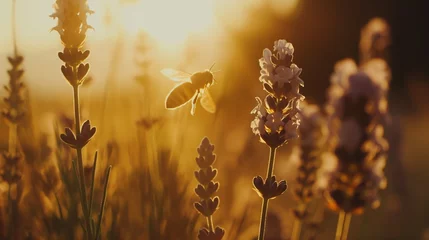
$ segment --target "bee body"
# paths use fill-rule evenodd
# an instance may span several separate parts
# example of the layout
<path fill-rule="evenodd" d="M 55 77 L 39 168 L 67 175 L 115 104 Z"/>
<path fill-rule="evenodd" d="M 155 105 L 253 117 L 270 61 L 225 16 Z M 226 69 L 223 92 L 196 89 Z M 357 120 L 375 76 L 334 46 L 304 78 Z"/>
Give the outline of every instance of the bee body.
<path fill-rule="evenodd" d="M 197 72 L 191 75 L 190 79 L 193 85 L 198 89 L 203 89 L 212 85 L 213 83 L 213 75 L 209 70 L 205 70 L 207 71 Z"/>
<path fill-rule="evenodd" d="M 209 70 L 193 73 L 195 74 L 189 74 L 175 70 L 171 69 L 163 69 L 162 73 L 171 79 L 175 81 L 183 81 L 181 83 L 172 89 L 169 93 L 166 98 L 165 105 L 166 109 L 175 109 L 181 107 L 187 103 L 192 100 L 191 114 L 194 115 L 197 101 L 200 98 L 201 105 L 209 112 L 214 113 L 216 108 L 215 104 L 208 91 L 207 88 L 211 86 L 214 82 L 213 73 Z"/>

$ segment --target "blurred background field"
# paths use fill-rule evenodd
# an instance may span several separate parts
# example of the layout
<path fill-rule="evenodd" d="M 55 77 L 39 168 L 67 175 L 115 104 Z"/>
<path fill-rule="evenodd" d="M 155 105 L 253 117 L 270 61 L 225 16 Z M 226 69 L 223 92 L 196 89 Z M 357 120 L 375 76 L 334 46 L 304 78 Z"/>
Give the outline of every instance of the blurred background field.
<path fill-rule="evenodd" d="M 250 124 L 256 96 L 263 97 L 263 91 L 258 80 L 260 70 L 258 62 L 264 48 L 271 48 L 274 41 L 283 37 L 295 46 L 294 62 L 304 70 L 301 77 L 306 83 L 302 91 L 309 102 L 323 106 L 335 62 L 348 57 L 358 60 L 361 29 L 373 17 L 383 17 L 391 26 L 391 43 L 388 59 L 392 72 L 389 106 L 393 124 L 387 131 L 390 144 L 390 153 L 385 171 L 388 181 L 388 188 L 382 192 L 381 207 L 354 218 L 349 239 L 425 239 L 429 239 L 429 194 L 427 190 L 429 165 L 428 135 L 429 109 L 429 0 L 326 1 L 292 0 L 87 0 L 94 13 L 88 20 L 96 31 L 89 30 L 85 47 L 90 50 L 91 78 L 81 89 L 82 117 L 97 127 L 97 133 L 84 152 L 86 164 L 91 163 L 95 150 L 99 150 L 99 162 L 102 166 L 113 165 L 103 230 L 106 239 L 195 239 L 196 231 L 204 222 L 193 209 L 195 181 L 194 177 L 196 149 L 203 137 L 208 136 L 214 145 L 217 158 L 215 165 L 219 172 L 221 206 L 214 221 L 226 229 L 227 239 L 249 240 L 257 236 L 260 205 L 260 200 L 252 189 L 251 178 L 265 173 L 268 150 L 251 132 Z M 34 239 L 50 239 L 42 236 L 55 236 L 60 239 L 72 232 L 79 234 L 79 223 L 74 217 L 74 192 L 63 180 L 70 170 L 72 154 L 58 138 L 58 132 L 73 123 L 72 91 L 60 72 L 61 62 L 56 54 L 63 49 L 57 33 L 48 31 L 56 24 L 50 17 L 53 0 L 17 0 L 17 37 L 19 53 L 23 55 L 28 113 L 19 130 L 19 143 L 26 156 L 21 187 L 25 190 L 21 198 L 16 229 L 27 236 L 31 233 Z M 210 89 L 218 107 L 216 114 L 209 114 L 197 105 L 196 117 L 189 114 L 190 105 L 172 112 L 164 109 L 164 98 L 175 84 L 160 74 L 162 68 L 172 68 L 192 72 L 209 68 L 214 62 L 216 84 Z M 267 240 L 287 240 L 292 230 L 292 208 L 296 205 L 292 193 L 288 191 L 271 204 Z M 0 84 L 7 85 L 9 64 L 6 57 L 13 53 L 11 21 L 11 0 L 1 0 L 0 5 Z M 279 150 L 275 174 L 288 181 L 289 187 L 294 184 L 297 162 L 291 153 L 294 141 Z M 317 213 L 316 218 L 323 219 L 319 239 L 332 239 L 338 213 L 327 211 Z M 8 126 L 0 121 L 0 150 L 8 150 Z M 2 217 L 7 205 L 7 188 L 4 184 L 0 186 Z M 60 222 L 60 213 L 56 198 L 66 210 Z M 319 199 L 311 205 L 315 209 L 324 203 Z M 6 91 L 0 91 L 0 97 L 6 96 Z M 103 181 L 104 176 L 101 170 L 99 180 Z"/>

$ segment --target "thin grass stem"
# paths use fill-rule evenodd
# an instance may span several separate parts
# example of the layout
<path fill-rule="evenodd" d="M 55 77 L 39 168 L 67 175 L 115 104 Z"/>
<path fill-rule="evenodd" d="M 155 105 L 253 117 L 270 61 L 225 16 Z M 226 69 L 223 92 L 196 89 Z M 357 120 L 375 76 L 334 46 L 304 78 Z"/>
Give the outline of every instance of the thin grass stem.
<path fill-rule="evenodd" d="M 73 170 L 74 175 L 76 180 L 79 191 L 79 193 L 81 200 L 82 210 L 84 215 L 85 223 L 86 223 L 86 218 L 85 209 L 83 205 L 82 198 L 83 200 L 83 195 L 82 188 L 80 182 L 79 175 L 77 167 L 76 161 L 73 160 L 72 162 Z M 87 226 L 85 225 L 83 228 L 86 234 L 86 236 L 88 239 L 89 240 L 91 239 L 89 235 L 88 237 L 89 231 L 85 229 Z"/>
<path fill-rule="evenodd" d="M 92 174 L 91 184 L 90 195 L 89 210 L 89 214 L 91 217 L 92 213 L 93 202 L 94 190 L 95 180 L 96 170 L 97 162 L 98 152 L 96 151 L 95 153 L 93 165 Z"/>
<path fill-rule="evenodd" d="M 60 216 L 60 219 L 63 220 L 64 220 L 62 209 L 57 193 L 55 192 L 54 194 L 58 208 Z"/>
<path fill-rule="evenodd" d="M 76 148 L 77 154 L 77 158 L 80 188 L 81 188 L 81 194 L 82 210 L 84 215 L 85 225 L 87 229 L 87 236 L 88 240 L 92 239 L 91 229 L 91 225 L 90 216 L 88 210 L 88 202 L 87 198 L 84 171 L 82 152 L 82 148 Z M 74 98 L 73 96 L 74 104 L 74 110 L 76 135 L 79 136 L 80 134 L 80 117 L 79 94 L 79 86 L 73 86 Z M 76 71 L 76 67 L 74 70 Z"/>
<path fill-rule="evenodd" d="M 110 165 L 107 170 L 106 176 L 103 193 L 103 198 L 100 211 L 99 217 L 96 230 L 96 235 L 95 240 L 98 240 L 100 235 L 101 229 L 102 220 L 104 212 L 105 202 L 106 204 L 107 192 L 108 186 L 110 174 L 112 167 L 112 165 Z"/>

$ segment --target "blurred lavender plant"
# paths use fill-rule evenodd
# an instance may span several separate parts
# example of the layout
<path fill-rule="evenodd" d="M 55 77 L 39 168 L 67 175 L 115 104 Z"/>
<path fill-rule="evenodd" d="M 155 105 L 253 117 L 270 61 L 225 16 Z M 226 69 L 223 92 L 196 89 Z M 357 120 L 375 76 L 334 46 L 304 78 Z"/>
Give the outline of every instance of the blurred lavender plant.
<path fill-rule="evenodd" d="M 326 120 L 317 105 L 308 104 L 305 102 L 301 105 L 303 108 L 299 114 L 301 123 L 299 128 L 300 142 L 299 148 L 300 160 L 298 167 L 297 183 L 293 192 L 298 202 L 298 206 L 294 209 L 295 221 L 291 240 L 298 240 L 300 237 L 301 228 L 309 213 L 307 208 L 308 203 L 312 200 L 316 194 L 315 188 L 315 184 L 317 180 L 318 171 L 321 165 L 321 159 L 320 157 L 326 142 L 327 134 Z"/>
<path fill-rule="evenodd" d="M 107 167 L 103 198 L 98 218 L 97 227 L 92 217 L 94 182 L 97 160 L 97 154 L 95 155 L 92 174 L 91 189 L 88 197 L 86 189 L 84 167 L 82 153 L 82 149 L 91 139 L 94 135 L 96 131 L 95 127 L 91 127 L 90 120 L 85 121 L 80 127 L 79 88 L 83 83 L 89 71 L 89 64 L 82 63 L 90 54 L 89 50 L 81 51 L 86 38 L 86 31 L 92 27 L 87 24 L 87 15 L 94 13 L 89 8 L 86 0 L 80 0 L 76 1 L 70 0 L 57 0 L 54 6 L 55 11 L 50 17 L 58 19 L 57 25 L 52 29 L 59 33 L 64 48 L 63 52 L 58 53 L 59 58 L 65 63 L 61 68 L 62 73 L 73 89 L 73 93 L 75 121 L 75 133 L 69 128 L 65 128 L 65 134 L 61 134 L 60 138 L 72 148 L 76 149 L 77 155 L 77 167 L 75 161 L 73 161 L 73 167 L 79 187 L 82 210 L 84 218 L 84 232 L 87 240 L 93 239 L 97 240 L 99 237 L 106 199 L 108 182 L 111 170 L 111 166 Z"/>
<path fill-rule="evenodd" d="M 258 106 L 251 113 L 257 115 L 250 125 L 255 135 L 259 136 L 260 141 L 264 143 L 270 147 L 270 151 L 267 174 L 265 182 L 260 175 L 253 179 L 253 184 L 256 191 L 263 200 L 262 205 L 259 234 L 258 240 L 263 240 L 265 235 L 266 220 L 269 200 L 275 198 L 285 192 L 287 188 L 286 181 L 277 182 L 275 175 L 273 175 L 275 159 L 276 149 L 286 143 L 291 139 L 299 137 L 297 131 L 299 124 L 299 120 L 297 115 L 299 111 L 299 102 L 303 100 L 304 96 L 299 93 L 299 87 L 304 85 L 303 80 L 299 78 L 302 70 L 297 65 L 292 63 L 294 50 L 293 45 L 285 40 L 279 40 L 274 42 L 274 55 L 267 47 L 263 52 L 263 56 L 259 61 L 261 69 L 261 75 L 259 79 L 262 82 L 264 90 L 268 93 L 263 102 L 257 97 Z"/>
<path fill-rule="evenodd" d="M 151 40 L 149 35 L 145 32 L 141 31 L 138 36 L 138 40 L 135 49 L 135 62 L 139 70 L 139 72 L 135 79 L 138 83 L 142 85 L 143 89 L 143 103 L 140 110 L 144 115 L 137 121 L 137 124 L 146 130 L 150 130 L 153 127 L 162 124 L 164 120 L 161 116 L 154 116 L 154 112 L 155 104 L 148 105 L 147 103 L 152 101 L 155 97 L 154 92 L 154 87 L 151 81 L 152 77 L 150 73 L 150 68 L 152 64 L 150 57 L 150 45 Z"/>
<path fill-rule="evenodd" d="M 329 91 L 329 99 L 326 109 L 328 116 L 330 130 L 329 141 L 329 149 L 335 154 L 331 155 L 337 163 L 337 168 L 329 180 L 327 197 L 330 208 L 340 212 L 336 235 L 337 239 L 347 239 L 350 222 L 352 214 L 362 213 L 366 204 L 377 208 L 379 204 L 377 192 L 386 186 L 386 180 L 383 173 L 388 145 L 383 136 L 383 125 L 387 112 L 387 95 L 388 85 L 367 71 L 365 67 L 355 72 L 350 71 L 351 60 L 345 60 L 336 65 L 336 70 L 331 80 L 332 85 Z"/>
<path fill-rule="evenodd" d="M 16 0 L 12 0 L 12 22 L 13 56 L 7 58 L 12 67 L 8 72 L 9 78 L 9 82 L 4 87 L 7 92 L 7 96 L 3 99 L 6 107 L 2 112 L 2 116 L 9 128 L 8 145 L 8 151 L 1 154 L 3 159 L 0 170 L 0 176 L 2 180 L 6 182 L 8 186 L 7 219 L 7 227 L 5 239 L 12 239 L 17 237 L 16 233 L 14 232 L 17 224 L 18 204 L 21 192 L 12 197 L 11 192 L 12 187 L 17 186 L 21 179 L 22 175 L 22 161 L 23 157 L 18 148 L 18 124 L 23 119 L 25 112 L 23 92 L 25 87 L 22 78 L 24 71 L 21 67 L 21 65 L 24 59 L 18 52 L 16 34 L 16 23 L 15 19 L 16 11 Z"/>
<path fill-rule="evenodd" d="M 196 195 L 200 197 L 200 201 L 194 204 L 196 210 L 201 214 L 207 218 L 207 228 L 201 228 L 198 235 L 198 240 L 221 240 L 225 234 L 224 229 L 214 226 L 212 216 L 215 213 L 219 206 L 219 197 L 213 195 L 219 190 L 219 182 L 215 182 L 213 181 L 217 174 L 217 169 L 213 168 L 212 166 L 215 161 L 216 157 L 213 153 L 214 149 L 214 145 L 210 144 L 209 139 L 205 137 L 197 150 L 199 155 L 196 159 L 196 161 L 200 169 L 195 172 L 195 176 L 199 183 L 195 190 Z"/>

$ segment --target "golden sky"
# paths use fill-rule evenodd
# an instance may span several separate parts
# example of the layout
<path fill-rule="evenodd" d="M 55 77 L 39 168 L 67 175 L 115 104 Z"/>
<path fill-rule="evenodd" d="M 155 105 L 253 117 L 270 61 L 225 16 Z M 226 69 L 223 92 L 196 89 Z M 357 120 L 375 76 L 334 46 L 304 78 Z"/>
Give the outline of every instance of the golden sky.
<path fill-rule="evenodd" d="M 91 73 L 100 80 L 105 79 L 108 73 L 107 69 L 119 33 L 127 40 L 123 50 L 125 52 L 121 60 L 121 67 L 123 78 L 132 79 L 134 73 L 133 58 L 133 51 L 136 41 L 135 36 L 141 28 L 151 37 L 156 44 L 155 52 L 151 60 L 158 62 L 159 68 L 170 67 L 175 67 L 183 58 L 185 46 L 197 49 L 198 53 L 197 65 L 185 70 L 192 72 L 206 68 L 220 59 L 217 55 L 222 54 L 222 44 L 228 40 L 223 37 L 223 31 L 218 24 L 220 17 L 224 24 L 245 24 L 246 18 L 246 9 L 254 8 L 266 3 L 271 3 L 274 11 L 296 4 L 297 0 L 290 0 L 282 1 L 283 7 L 278 4 L 281 0 L 254 1 L 238 0 L 139 0 L 137 4 L 126 4 L 119 5 L 119 0 L 88 0 L 90 7 L 96 12 L 87 21 L 94 27 L 96 31 L 89 31 L 87 41 L 92 53 L 89 60 L 91 64 Z M 56 54 L 61 48 L 58 33 L 49 31 L 57 23 L 48 16 L 53 12 L 52 6 L 56 0 L 17 0 L 17 24 L 18 46 L 20 51 L 25 57 L 24 66 L 30 89 L 33 93 L 43 96 L 49 88 L 59 91 L 68 90 L 68 86 L 63 80 L 59 70 L 61 63 Z M 6 83 L 7 75 L 5 71 L 9 66 L 5 57 L 12 53 L 11 18 L 12 0 L 0 0 L 0 28 L 2 32 L 0 40 L 0 84 Z M 105 25 L 106 17 L 111 13 L 111 25 Z"/>

